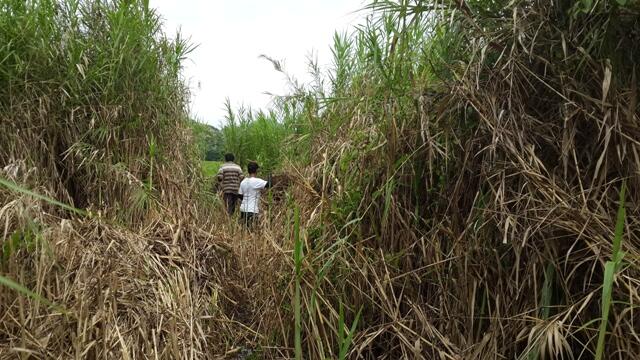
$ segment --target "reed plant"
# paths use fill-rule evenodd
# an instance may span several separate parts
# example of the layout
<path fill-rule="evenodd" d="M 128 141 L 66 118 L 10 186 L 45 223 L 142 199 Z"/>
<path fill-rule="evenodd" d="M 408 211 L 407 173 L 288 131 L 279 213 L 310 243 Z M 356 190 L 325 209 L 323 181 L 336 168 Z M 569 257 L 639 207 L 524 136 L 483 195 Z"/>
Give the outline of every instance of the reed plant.
<path fill-rule="evenodd" d="M 163 36 L 157 15 L 143 3 L 124 1 L 5 1 L 0 9 L 1 44 L 0 135 L 0 176 L 11 180 L 0 192 L 1 238 L 12 250 L 0 274 L 11 290 L 0 292 L 0 314 L 7 314 L 0 335 L 0 351 L 41 357 L 172 358 L 242 357 L 246 349 L 265 358 L 364 359 L 640 358 L 637 280 L 640 276 L 638 220 L 639 207 L 639 141 L 636 62 L 640 55 L 638 2 L 496 1 L 429 2 L 420 0 L 374 1 L 366 9 L 373 12 L 360 27 L 334 37 L 333 63 L 327 74 L 311 61 L 312 84 L 301 84 L 291 77 L 291 94 L 275 99 L 272 111 L 232 110 L 229 105 L 224 145 L 243 163 L 251 159 L 288 174 L 288 185 L 272 189 L 257 230 L 248 234 L 217 206 L 196 201 L 200 180 L 184 121 L 186 91 L 180 77 L 180 62 L 190 47 L 181 38 L 171 41 Z M 74 314 L 64 318 L 30 294 L 36 294 Z M 22 241 L 31 230 L 36 246 L 13 246 L 12 237 Z M 266 57 L 278 71 L 286 72 L 278 61 Z M 58 204 L 83 210 L 79 214 Z"/>
<path fill-rule="evenodd" d="M 215 211 L 201 205 L 200 164 L 187 117 L 188 91 L 181 74 L 182 62 L 193 47 L 180 35 L 166 36 L 160 17 L 147 1 L 93 0 L 1 0 L 0 5 L 0 247 L 2 258 L 0 265 L 0 358 L 181 358 L 223 355 L 234 347 L 233 332 L 242 338 L 246 332 L 229 321 L 231 298 L 216 279 L 232 268 L 230 250 L 194 221 Z"/>
<path fill-rule="evenodd" d="M 159 16 L 143 2 L 111 1 L 7 1 L 0 8 L 0 57 L 2 61 L 0 100 L 1 132 L 0 167 L 22 167 L 21 171 L 32 171 L 29 187 L 44 186 L 52 197 L 78 208 L 95 208 L 126 220 L 139 220 L 148 210 L 142 198 L 150 199 L 152 205 L 181 200 L 173 195 L 175 191 L 164 191 L 176 180 L 189 188 L 197 168 L 192 160 L 195 150 L 190 148 L 186 113 L 187 89 L 180 76 L 181 62 L 193 47 L 178 34 L 172 41 L 163 34 Z M 171 171 L 159 172 L 161 167 L 171 167 Z M 125 207 L 129 212 L 111 211 Z"/>
<path fill-rule="evenodd" d="M 290 134 L 289 129 L 274 111 L 265 112 L 242 108 L 233 110 L 228 99 L 225 105 L 227 109 L 226 121 L 221 131 L 223 135 L 225 152 L 233 153 L 240 164 L 245 165 L 250 161 L 256 161 L 260 164 L 263 171 L 270 172 L 282 164 L 285 142 Z"/>
<path fill-rule="evenodd" d="M 639 299 L 633 289 L 640 270 L 635 260 L 617 268 L 617 287 L 611 286 L 614 272 L 607 263 L 616 222 L 617 193 L 626 178 L 630 211 L 638 211 L 636 164 L 638 103 L 635 58 L 640 57 L 637 3 L 597 2 L 472 2 L 376 1 L 367 7 L 374 14 L 351 33 L 335 35 L 333 67 L 325 74 L 331 89 L 292 84 L 293 93 L 276 100 L 280 113 L 293 110 L 297 131 L 287 146 L 304 145 L 304 151 L 284 152 L 289 172 L 296 174 L 294 195 L 309 239 L 301 281 L 289 283 L 302 291 L 303 353 L 312 358 L 340 357 L 337 344 L 345 318 L 359 319 L 349 358 L 377 358 L 591 358 L 606 351 L 621 358 L 638 358 L 637 320 L 632 309 Z M 638 233 L 632 233 L 621 246 L 629 259 L 637 258 Z M 290 331 L 284 327 L 281 344 L 288 344 Z M 606 320 L 606 308 L 615 314 L 615 323 Z M 293 243 L 283 243 L 284 249 L 293 249 Z"/>

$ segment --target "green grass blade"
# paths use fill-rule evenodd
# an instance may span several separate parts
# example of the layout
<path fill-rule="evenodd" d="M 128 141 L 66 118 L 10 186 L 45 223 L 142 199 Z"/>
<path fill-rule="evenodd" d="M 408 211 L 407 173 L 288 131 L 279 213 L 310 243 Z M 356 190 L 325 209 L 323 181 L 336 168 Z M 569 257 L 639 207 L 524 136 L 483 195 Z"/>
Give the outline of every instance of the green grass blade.
<path fill-rule="evenodd" d="M 356 316 L 351 326 L 349 333 L 346 337 L 342 342 L 339 354 L 339 359 L 342 360 L 346 359 L 346 356 L 354 336 L 356 328 L 360 318 L 362 311 L 363 308 L 361 307 L 356 315 Z"/>
<path fill-rule="evenodd" d="M 622 261 L 623 255 L 621 247 L 626 216 L 625 203 L 625 194 L 626 188 L 623 182 L 620 193 L 620 199 L 616 222 L 615 233 L 613 241 L 613 250 L 611 260 L 606 262 L 604 274 L 602 296 L 601 321 L 598 337 L 595 360 L 599 360 L 603 359 L 609 312 L 612 300 L 613 284 L 616 270 Z"/>
<path fill-rule="evenodd" d="M 44 297 L 34 292 L 9 278 L 0 275 L 0 284 L 9 288 L 16 291 L 21 294 L 53 308 L 63 313 L 68 314 L 66 310 L 48 300 Z"/>
<path fill-rule="evenodd" d="M 625 198 L 626 190 L 626 186 L 623 182 L 620 192 L 619 208 L 618 209 L 617 218 L 613 243 L 613 254 L 612 260 L 616 262 L 621 261 L 621 244 L 623 235 L 624 227 L 626 217 Z"/>
<path fill-rule="evenodd" d="M 609 260 L 605 265 L 605 270 L 602 300 L 602 317 L 599 332 L 595 359 L 599 360 L 603 359 L 606 332 L 607 330 L 608 317 L 611 301 L 613 283 L 613 279 L 615 271 L 615 263 Z"/>
<path fill-rule="evenodd" d="M 80 215 L 86 216 L 87 212 L 83 210 L 79 209 L 63 203 L 51 198 L 34 192 L 28 189 L 22 187 L 13 182 L 0 178 L 0 185 L 5 187 L 12 191 L 19 193 L 25 194 L 35 198 L 41 200 L 69 211 L 74 212 Z"/>

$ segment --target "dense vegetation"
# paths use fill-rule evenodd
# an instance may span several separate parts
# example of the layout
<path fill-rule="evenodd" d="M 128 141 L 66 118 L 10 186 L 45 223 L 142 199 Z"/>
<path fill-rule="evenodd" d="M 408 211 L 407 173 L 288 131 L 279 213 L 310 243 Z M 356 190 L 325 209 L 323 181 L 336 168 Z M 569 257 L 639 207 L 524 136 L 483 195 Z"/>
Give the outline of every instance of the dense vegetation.
<path fill-rule="evenodd" d="M 238 163 L 245 166 L 248 161 L 257 161 L 265 171 L 271 171 L 282 164 L 285 154 L 285 142 L 290 134 L 290 125 L 286 118 L 282 119 L 274 110 L 267 113 L 260 111 L 255 112 L 250 109 L 241 108 L 236 111 L 232 111 L 231 104 L 227 101 L 226 105 L 227 111 L 226 123 L 222 130 L 225 151 L 234 154 Z"/>
<path fill-rule="evenodd" d="M 179 74 L 190 47 L 179 35 L 172 41 L 163 34 L 159 16 L 142 1 L 105 1 L 1 0 L 0 5 L 0 335 L 0 358 L 139 358 L 141 354 L 180 358 L 224 343 L 226 323 L 199 324 L 198 332 L 184 316 L 201 319 L 212 314 L 211 302 L 197 299 L 212 299 L 210 289 L 218 287 L 215 274 L 222 271 L 209 265 L 217 257 L 210 234 L 190 225 L 206 208 L 197 206 L 202 186 L 198 156 L 186 112 L 188 91 Z"/>
<path fill-rule="evenodd" d="M 516 358 L 634 359 L 640 357 L 638 294 L 640 271 L 639 195 L 640 143 L 636 59 L 640 58 L 640 8 L 637 2 L 615 1 L 465 1 L 459 2 L 377 1 L 368 7 L 374 14 L 351 33 L 335 35 L 333 67 L 326 73 L 312 63 L 313 84 L 302 85 L 291 79 L 292 92 L 269 111 L 230 110 L 222 132 L 225 150 L 235 152 L 241 164 L 254 159 L 281 176 L 265 200 L 260 231 L 248 234 L 227 218 L 198 170 L 210 129 L 188 122 L 184 107 L 188 95 L 180 77 L 180 63 L 190 48 L 182 40 L 168 41 L 153 10 L 132 1 L 5 1 L 0 8 L 0 82 L 0 138 L 2 262 L 0 266 L 0 352 L 38 357 L 177 358 L 262 358 L 475 359 Z M 278 71 L 286 72 L 279 62 L 267 58 Z"/>
<path fill-rule="evenodd" d="M 193 133 L 193 139 L 199 151 L 201 159 L 208 161 L 222 161 L 224 158 L 224 143 L 222 133 L 218 129 L 213 126 L 195 121 L 191 121 L 191 126 Z"/>
<path fill-rule="evenodd" d="M 190 49 L 180 37 L 172 42 L 163 37 L 159 18 L 142 5 L 124 2 L 105 2 L 7 1 L 0 8 L 0 58 L 2 62 L 0 98 L 2 122 L 0 161 L 32 188 L 43 186 L 49 195 L 77 207 L 100 209 L 104 211 L 127 209 L 121 216 L 130 219 L 139 219 L 147 208 L 157 201 L 184 202 L 181 196 L 172 197 L 175 193 L 162 190 L 171 185 L 167 182 L 188 184 L 193 177 L 185 127 L 185 103 L 189 94 L 180 78 L 181 62 Z"/>
<path fill-rule="evenodd" d="M 302 315 L 290 317 L 289 346 L 302 331 L 301 350 L 313 358 L 336 357 L 344 344 L 344 325 L 359 320 L 351 356 L 373 358 L 491 358 L 602 357 L 637 358 L 639 319 L 631 313 L 639 299 L 633 289 L 639 275 L 637 218 L 629 217 L 622 245 L 623 215 L 618 215 L 622 183 L 627 182 L 629 214 L 638 211 L 637 147 L 638 141 L 636 59 L 640 56 L 638 4 L 570 2 L 439 2 L 375 2 L 376 15 L 351 35 L 335 35 L 333 68 L 325 78 L 310 64 L 316 83 L 296 89 L 275 111 L 293 138 L 286 143 L 289 172 L 301 175 L 295 204 L 301 207 L 302 237 L 292 290 L 281 301 L 300 295 Z"/>

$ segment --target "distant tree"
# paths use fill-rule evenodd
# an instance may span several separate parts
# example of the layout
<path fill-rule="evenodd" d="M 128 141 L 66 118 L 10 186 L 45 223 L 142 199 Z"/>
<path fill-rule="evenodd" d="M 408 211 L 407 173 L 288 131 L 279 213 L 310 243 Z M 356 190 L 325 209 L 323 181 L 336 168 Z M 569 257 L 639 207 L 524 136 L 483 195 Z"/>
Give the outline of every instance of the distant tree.
<path fill-rule="evenodd" d="M 224 141 L 221 131 L 213 126 L 195 121 L 191 121 L 194 136 L 194 140 L 197 144 L 202 160 L 213 161 L 223 161 Z"/>

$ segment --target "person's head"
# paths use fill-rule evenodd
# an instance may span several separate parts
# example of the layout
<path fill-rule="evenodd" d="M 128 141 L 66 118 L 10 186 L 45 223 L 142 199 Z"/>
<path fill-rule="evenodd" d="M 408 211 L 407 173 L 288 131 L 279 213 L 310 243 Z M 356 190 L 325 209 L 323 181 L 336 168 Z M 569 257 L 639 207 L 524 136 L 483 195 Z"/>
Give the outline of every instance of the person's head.
<path fill-rule="evenodd" d="M 248 163 L 247 168 L 249 174 L 253 174 L 253 175 L 257 174 L 258 168 L 259 170 L 259 166 L 256 161 L 252 161 Z"/>
<path fill-rule="evenodd" d="M 231 153 L 226 153 L 224 157 L 226 162 L 233 162 L 235 159 L 234 155 Z"/>

